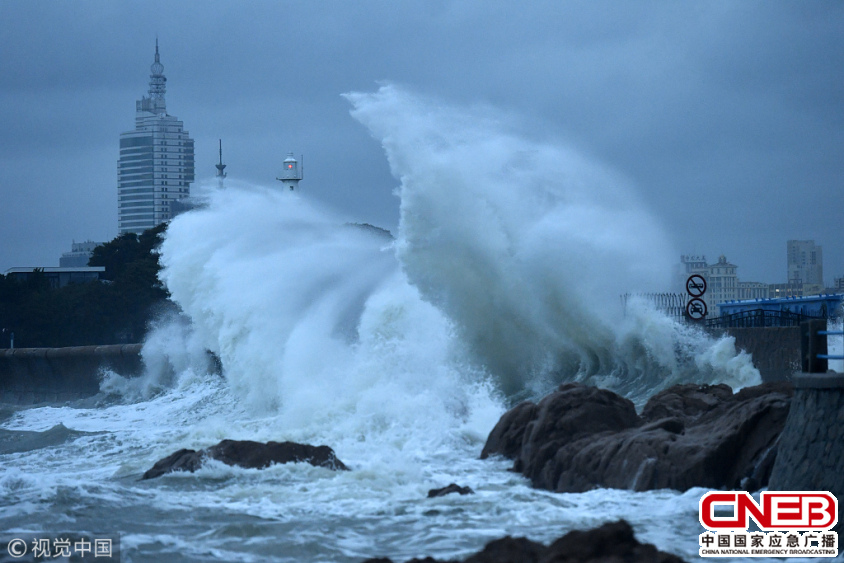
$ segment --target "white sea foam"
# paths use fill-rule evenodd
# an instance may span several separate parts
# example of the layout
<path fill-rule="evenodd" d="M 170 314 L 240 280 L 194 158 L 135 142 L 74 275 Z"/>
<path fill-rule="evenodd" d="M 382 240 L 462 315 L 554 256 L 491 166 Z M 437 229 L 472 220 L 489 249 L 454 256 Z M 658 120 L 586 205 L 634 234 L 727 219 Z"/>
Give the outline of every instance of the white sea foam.
<path fill-rule="evenodd" d="M 139 376 L 125 376 L 107 368 L 101 372 L 100 391 L 108 397 L 116 397 L 125 402 L 134 402 L 148 399 L 173 387 L 179 381 L 183 382 L 192 377 L 202 376 L 215 370 L 214 361 L 192 327 L 189 318 L 171 311 L 154 320 L 146 337 L 141 352 L 143 371 Z"/>
<path fill-rule="evenodd" d="M 220 357 L 230 387 L 258 412 L 278 413 L 269 426 L 293 438 L 306 439 L 318 436 L 335 444 L 376 434 L 405 445 L 408 440 L 436 440 L 469 427 L 480 433 L 472 404 L 488 426 L 501 411 L 489 400 L 481 371 L 468 365 L 447 319 L 437 309 L 423 301 L 401 273 L 392 248 L 392 240 L 353 225 L 288 192 L 229 186 L 227 191 L 211 194 L 209 207 L 180 216 L 172 222 L 162 248 L 163 280 L 192 322 L 201 342 Z"/>

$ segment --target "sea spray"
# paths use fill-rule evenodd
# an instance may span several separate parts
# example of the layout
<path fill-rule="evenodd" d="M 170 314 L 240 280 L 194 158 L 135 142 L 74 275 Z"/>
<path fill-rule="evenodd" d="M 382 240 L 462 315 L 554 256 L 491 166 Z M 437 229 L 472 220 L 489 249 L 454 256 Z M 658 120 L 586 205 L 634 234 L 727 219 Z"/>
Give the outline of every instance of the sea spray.
<path fill-rule="evenodd" d="M 235 187 L 211 195 L 209 206 L 177 218 L 171 224 L 162 247 L 163 278 L 174 299 L 191 318 L 205 345 L 220 356 L 231 384 L 254 403 L 276 408 L 291 377 L 315 378 L 348 362 L 349 342 L 356 339 L 354 334 L 365 299 L 395 268 L 395 259 L 384 248 L 385 242 L 362 230 L 344 227 L 341 220 L 317 209 L 294 194 L 257 188 L 239 190 Z"/>
<path fill-rule="evenodd" d="M 655 393 L 672 385 L 684 383 L 726 383 L 736 390 L 762 382 L 758 370 L 753 366 L 751 355 L 736 349 L 734 337 L 724 335 L 714 338 L 694 324 L 679 323 L 658 311 L 654 310 L 652 304 L 640 298 L 634 298 L 628 301 L 624 317 L 617 323 L 617 354 L 627 361 L 626 369 L 606 376 L 596 375 L 591 378 L 595 384 L 611 388 L 641 404 Z"/>
<path fill-rule="evenodd" d="M 226 191 L 211 190 L 204 206 L 172 220 L 161 248 L 162 277 L 175 301 L 192 321 L 193 341 L 217 354 L 232 391 L 257 410 L 277 414 L 278 424 L 304 437 L 331 434 L 386 435 L 402 427 L 400 441 L 430 435 L 433 427 L 446 434 L 493 422 L 504 401 L 543 393 L 561 380 L 578 380 L 613 388 L 639 401 L 663 387 L 678 382 L 726 382 L 739 387 L 759 380 L 746 354 L 737 354 L 731 340 L 714 340 L 639 303 L 630 302 L 626 318 L 617 306 L 621 292 L 652 289 L 663 281 L 669 249 L 660 230 L 622 181 L 565 147 L 534 142 L 507 130 L 491 117 L 426 101 L 388 85 L 374 94 L 350 94 L 354 115 L 381 140 L 400 186 L 401 220 L 396 241 L 355 225 L 294 192 L 230 183 Z"/>
<path fill-rule="evenodd" d="M 106 368 L 101 374 L 100 391 L 109 397 L 130 402 L 145 400 L 165 391 L 173 386 L 177 379 L 217 372 L 216 361 L 200 340 L 189 318 L 180 312 L 168 309 L 162 312 L 151 324 L 145 338 L 141 352 L 143 371 L 139 376 L 125 376 Z"/>
<path fill-rule="evenodd" d="M 623 326 L 617 303 L 621 293 L 666 287 L 671 251 L 661 230 L 621 179 L 563 145 L 534 142 L 509 130 L 490 110 L 456 108 L 420 97 L 388 84 L 372 94 L 354 93 L 345 95 L 353 106 L 352 114 L 382 143 L 394 175 L 400 182 L 401 214 L 396 251 L 403 270 L 425 299 L 443 311 L 454 323 L 462 340 L 508 394 L 518 393 L 533 381 L 578 379 L 610 385 L 628 394 L 646 395 L 670 382 L 724 380 L 739 387 L 759 380 L 746 355 L 717 365 L 693 359 L 713 344 L 704 334 L 684 329 L 655 311 L 637 308 L 638 324 Z M 646 326 L 662 324 L 656 339 Z"/>
<path fill-rule="evenodd" d="M 231 389 L 255 410 L 273 418 L 266 423 L 290 439 L 321 440 L 336 446 L 350 439 L 364 441 L 375 436 L 404 448 L 438 447 L 465 432 L 481 437 L 502 412 L 482 369 L 470 363 L 449 321 L 439 310 L 423 300 L 398 267 L 391 237 L 354 224 L 291 192 L 230 184 L 225 191 L 210 194 L 207 206 L 178 217 L 171 223 L 161 249 L 162 277 L 175 300 L 191 319 L 199 340 L 220 358 Z"/>

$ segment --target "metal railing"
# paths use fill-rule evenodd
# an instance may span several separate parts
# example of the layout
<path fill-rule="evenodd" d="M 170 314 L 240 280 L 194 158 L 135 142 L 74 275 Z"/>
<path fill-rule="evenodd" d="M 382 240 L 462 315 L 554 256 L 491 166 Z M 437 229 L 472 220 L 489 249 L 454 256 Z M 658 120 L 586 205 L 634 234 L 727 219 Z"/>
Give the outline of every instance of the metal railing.
<path fill-rule="evenodd" d="M 788 311 L 765 310 L 760 308 L 703 320 L 705 328 L 749 328 L 772 327 L 787 327 L 800 326 L 803 322 L 817 318 Z"/>
<path fill-rule="evenodd" d="M 822 359 L 831 360 L 844 360 L 844 355 L 836 355 L 822 354 L 818 354 L 817 357 Z M 818 331 L 818 335 L 823 335 L 827 336 L 832 335 L 837 335 L 844 336 L 844 330 L 835 331 L 821 330 L 823 331 Z"/>
<path fill-rule="evenodd" d="M 678 321 L 684 320 L 686 315 L 686 305 L 690 297 L 687 293 L 638 293 L 632 294 L 628 293 L 620 296 L 625 314 L 626 315 L 628 303 L 631 299 L 641 299 L 650 304 L 657 310 Z"/>

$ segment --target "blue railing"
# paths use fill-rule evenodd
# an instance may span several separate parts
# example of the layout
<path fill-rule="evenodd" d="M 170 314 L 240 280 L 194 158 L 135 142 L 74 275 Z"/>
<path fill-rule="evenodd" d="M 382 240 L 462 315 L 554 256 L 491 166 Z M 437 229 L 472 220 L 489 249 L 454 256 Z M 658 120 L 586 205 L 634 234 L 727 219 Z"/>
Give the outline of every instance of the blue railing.
<path fill-rule="evenodd" d="M 829 360 L 844 360 L 844 355 L 815 354 L 817 358 Z M 832 331 L 822 330 L 817 332 L 818 335 L 826 335 L 824 336 L 837 335 L 844 336 L 844 330 L 838 331 Z"/>
<path fill-rule="evenodd" d="M 844 330 L 828 331 L 826 319 L 804 321 L 800 326 L 801 354 L 802 372 L 807 373 L 828 373 L 828 360 L 844 360 L 844 355 L 830 355 L 828 349 L 828 336 L 844 336 Z"/>
<path fill-rule="evenodd" d="M 799 326 L 806 321 L 821 318 L 819 317 L 812 317 L 798 313 L 794 313 L 789 311 L 769 310 L 758 308 L 707 319 L 703 323 L 706 328 L 750 328 L 773 327 L 784 327 Z"/>

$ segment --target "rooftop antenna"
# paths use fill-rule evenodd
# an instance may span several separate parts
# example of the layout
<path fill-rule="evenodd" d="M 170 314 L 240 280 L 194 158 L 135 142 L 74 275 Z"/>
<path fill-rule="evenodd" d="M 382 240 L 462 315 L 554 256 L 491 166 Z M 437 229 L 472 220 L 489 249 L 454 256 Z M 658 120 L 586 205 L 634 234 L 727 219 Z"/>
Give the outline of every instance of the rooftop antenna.
<path fill-rule="evenodd" d="M 222 143 L 220 138 L 219 143 L 219 163 L 215 165 L 217 172 L 215 176 L 225 178 L 226 174 L 224 170 L 226 166 L 222 161 Z"/>
<path fill-rule="evenodd" d="M 163 111 L 155 113 L 163 113 L 164 107 L 164 98 L 166 91 L 166 78 L 163 73 L 164 67 L 160 60 L 158 37 L 156 37 L 154 63 L 151 65 L 150 70 L 149 94 L 151 99 L 160 101 L 160 109 Z"/>
<path fill-rule="evenodd" d="M 223 180 L 227 175 L 224 170 L 226 166 L 222 161 L 222 142 L 220 138 L 219 143 L 219 163 L 215 165 L 216 169 L 217 169 L 216 176 L 218 180 L 219 187 L 222 188 L 223 186 Z"/>

